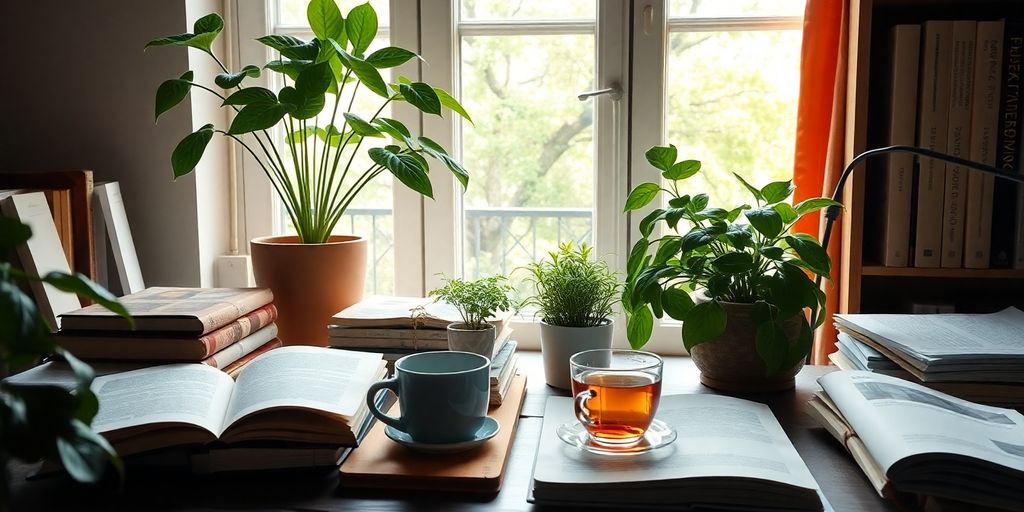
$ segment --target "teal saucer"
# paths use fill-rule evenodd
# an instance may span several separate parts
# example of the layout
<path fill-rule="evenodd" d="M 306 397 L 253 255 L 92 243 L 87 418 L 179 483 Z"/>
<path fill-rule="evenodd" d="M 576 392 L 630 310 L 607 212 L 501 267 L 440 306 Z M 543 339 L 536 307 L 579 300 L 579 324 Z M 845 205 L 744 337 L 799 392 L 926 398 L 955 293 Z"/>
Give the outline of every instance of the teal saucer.
<path fill-rule="evenodd" d="M 486 417 L 482 425 L 475 434 L 473 439 L 454 443 L 425 443 L 414 441 L 409 434 L 389 426 L 385 426 L 385 433 L 388 438 L 414 451 L 432 454 L 450 454 L 469 450 L 477 447 L 495 436 L 500 431 L 500 424 L 494 418 Z"/>

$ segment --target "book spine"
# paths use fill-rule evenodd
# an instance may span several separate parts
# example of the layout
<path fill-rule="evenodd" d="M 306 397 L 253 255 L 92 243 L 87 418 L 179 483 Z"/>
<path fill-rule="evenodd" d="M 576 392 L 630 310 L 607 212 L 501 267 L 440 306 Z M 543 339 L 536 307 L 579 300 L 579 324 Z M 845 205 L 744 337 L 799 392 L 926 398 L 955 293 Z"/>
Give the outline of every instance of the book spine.
<path fill-rule="evenodd" d="M 926 21 L 924 25 L 923 49 L 921 61 L 921 75 L 919 99 L 917 146 L 941 152 L 946 152 L 949 97 L 952 62 L 952 45 L 953 21 Z M 918 158 L 917 222 L 915 242 L 914 267 L 939 267 L 941 262 L 942 216 L 945 170 L 944 164 L 934 159 Z"/>
<path fill-rule="evenodd" d="M 271 290 L 267 288 L 259 288 L 233 299 L 229 303 L 225 303 L 219 308 L 202 315 L 198 320 L 202 325 L 202 334 L 206 334 L 214 330 L 224 326 L 245 315 L 265 305 L 272 303 L 273 297 Z"/>
<path fill-rule="evenodd" d="M 209 357 L 255 332 L 272 323 L 277 317 L 277 309 L 273 304 L 269 304 L 249 313 L 228 325 L 200 337 L 199 341 L 206 347 L 206 354 L 202 357 Z"/>
<path fill-rule="evenodd" d="M 974 77 L 974 61 L 977 30 L 977 21 L 955 21 L 953 25 L 952 53 L 947 140 L 947 153 L 965 159 L 969 153 L 971 114 Z M 943 205 L 942 230 L 942 254 L 940 263 L 943 268 L 960 268 L 963 263 L 964 223 L 964 213 L 967 186 L 966 169 L 957 165 L 945 164 L 945 187 Z"/>
<path fill-rule="evenodd" d="M 1007 22 L 1005 26 L 1000 99 L 996 156 L 996 166 L 1006 172 L 1018 172 L 1020 157 L 1021 134 L 1020 125 L 1021 121 L 1022 63 L 1024 59 L 1024 22 Z M 1012 266 L 1015 257 L 1014 252 L 1015 230 L 1021 221 L 1014 219 L 1014 214 L 1018 212 L 1018 186 L 1008 182 L 1004 182 L 996 186 L 992 205 L 994 209 L 992 224 L 991 267 L 1006 268 Z"/>
<path fill-rule="evenodd" d="M 890 145 L 914 145 L 916 114 L 920 32 L 920 25 L 898 25 L 891 30 L 890 37 L 891 45 L 888 141 Z M 906 267 L 909 262 L 910 229 L 913 163 L 913 155 L 904 153 L 888 155 L 887 167 L 884 177 L 885 185 L 884 214 L 883 265 L 893 267 Z"/>
<path fill-rule="evenodd" d="M 246 365 L 259 356 L 273 349 L 283 346 L 282 340 L 274 339 L 256 349 L 221 369 L 233 378 L 237 377 L 237 375 Z"/>
<path fill-rule="evenodd" d="M 216 368 L 223 368 L 238 360 L 244 356 L 254 351 L 265 344 L 277 338 L 278 331 L 277 326 L 273 324 L 268 326 L 208 357 L 200 362 Z"/>
<path fill-rule="evenodd" d="M 972 103 L 970 160 L 991 165 L 996 164 L 996 138 L 999 113 L 1000 84 L 1002 73 L 1003 36 L 1005 21 L 978 22 L 975 59 L 974 88 Z M 964 268 L 989 268 L 992 231 L 993 197 L 996 177 L 976 171 L 969 171 L 965 212 L 964 257 Z"/>

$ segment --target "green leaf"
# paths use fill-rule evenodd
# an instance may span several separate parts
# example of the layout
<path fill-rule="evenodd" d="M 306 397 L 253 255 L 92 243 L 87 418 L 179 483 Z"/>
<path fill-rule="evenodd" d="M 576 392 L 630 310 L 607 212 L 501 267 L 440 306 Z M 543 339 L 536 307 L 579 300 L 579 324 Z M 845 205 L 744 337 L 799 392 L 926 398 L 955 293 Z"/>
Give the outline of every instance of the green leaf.
<path fill-rule="evenodd" d="M 726 220 L 729 222 L 735 222 L 736 220 L 742 212 L 751 208 L 750 205 L 745 204 L 728 211 L 730 212 L 726 215 Z"/>
<path fill-rule="evenodd" d="M 314 64 L 314 60 L 292 60 L 286 59 L 284 60 L 274 60 L 267 63 L 264 67 L 271 70 L 285 75 L 294 81 L 298 78 L 298 76 L 301 71 Z"/>
<path fill-rule="evenodd" d="M 783 248 L 776 246 L 769 246 L 760 248 L 760 253 L 767 258 L 778 261 L 782 261 L 784 252 Z"/>
<path fill-rule="evenodd" d="M 830 260 L 825 250 L 817 242 L 793 236 L 787 236 L 785 239 L 787 242 L 799 256 L 802 261 L 815 273 L 826 277 L 830 274 L 831 266 Z"/>
<path fill-rule="evenodd" d="M 305 127 L 304 129 L 296 130 L 287 135 L 287 140 L 293 143 L 298 144 L 302 143 L 317 131 L 314 127 Z"/>
<path fill-rule="evenodd" d="M 640 269 L 649 246 L 649 240 L 646 238 L 640 238 L 634 245 L 630 252 L 627 263 L 627 275 L 632 276 Z"/>
<path fill-rule="evenodd" d="M 0 250 L 8 250 L 13 249 L 22 244 L 30 239 L 32 234 L 31 229 L 28 225 L 22 223 L 18 220 L 10 217 L 0 216 Z"/>
<path fill-rule="evenodd" d="M 386 84 L 377 69 L 365 61 L 357 57 L 340 50 L 339 54 L 347 67 L 349 67 L 363 85 L 380 96 L 387 98 L 389 95 Z"/>
<path fill-rule="evenodd" d="M 427 84 L 420 82 L 415 82 L 409 85 L 403 84 L 398 85 L 400 92 L 406 101 L 425 113 L 441 115 L 441 103 L 439 98 L 433 88 Z"/>
<path fill-rule="evenodd" d="M 393 119 L 381 117 L 373 120 L 371 124 L 381 132 L 388 134 L 394 139 L 400 141 L 404 141 L 411 146 L 416 146 L 407 127 L 402 123 Z M 442 147 L 439 151 L 446 154 Z"/>
<path fill-rule="evenodd" d="M 381 69 L 396 67 L 405 63 L 413 58 L 419 58 L 417 54 L 404 48 L 389 46 L 375 51 L 367 56 L 365 60 L 376 68 Z"/>
<path fill-rule="evenodd" d="M 457 113 L 468 121 L 473 125 L 473 120 L 467 112 L 459 102 L 447 92 L 440 88 L 434 87 L 433 89 L 440 101 L 442 105 Z"/>
<path fill-rule="evenodd" d="M 330 85 L 332 78 L 332 74 L 328 63 L 319 63 L 308 67 L 299 73 L 294 86 L 297 91 L 305 96 L 312 96 L 321 95 L 325 93 Z"/>
<path fill-rule="evenodd" d="M 701 168 L 701 162 L 696 160 L 686 160 L 673 164 L 670 169 L 662 173 L 664 178 L 670 180 L 683 180 L 693 176 L 699 172 Z"/>
<path fill-rule="evenodd" d="M 259 87 L 247 87 L 229 95 L 221 106 L 232 105 L 246 105 L 257 102 L 277 102 L 277 96 L 271 91 L 265 88 Z"/>
<path fill-rule="evenodd" d="M 663 264 L 673 257 L 678 255 L 681 245 L 681 238 L 677 236 L 665 236 L 661 240 L 652 264 L 658 265 Z"/>
<path fill-rule="evenodd" d="M 725 253 L 711 261 L 711 265 L 724 274 L 737 274 L 747 272 L 753 268 L 753 260 L 749 253 L 742 252 Z"/>
<path fill-rule="evenodd" d="M 259 77 L 261 72 L 259 67 L 252 65 L 247 65 L 239 71 L 235 73 L 224 73 L 218 74 L 215 78 L 215 84 L 223 89 L 229 89 L 237 86 L 247 77 Z"/>
<path fill-rule="evenodd" d="M 709 244 L 715 240 L 719 236 L 725 234 L 726 228 L 720 224 L 706 227 L 694 229 L 682 236 L 681 253 L 687 253 L 695 249 Z"/>
<path fill-rule="evenodd" d="M 283 112 L 289 114 L 296 119 L 312 119 L 322 111 L 326 103 L 326 99 L 325 94 L 304 94 L 293 87 L 288 86 L 282 88 L 279 93 L 281 107 Z M 244 108 L 258 105 L 258 102 Z"/>
<path fill-rule="evenodd" d="M 776 374 L 783 369 L 782 367 L 786 359 L 789 344 L 784 331 L 777 322 L 771 321 L 759 325 L 756 332 L 755 344 L 757 352 L 765 363 L 768 375 Z"/>
<path fill-rule="evenodd" d="M 312 62 L 317 58 L 320 52 L 319 46 L 319 42 L 315 40 L 307 42 L 293 36 L 272 34 L 264 36 L 256 39 L 261 43 L 280 52 L 282 56 L 293 60 L 308 61 Z"/>
<path fill-rule="evenodd" d="M 799 203 L 794 206 L 795 211 L 801 216 L 805 214 L 831 206 L 837 206 L 842 207 L 841 203 L 832 200 L 828 198 L 821 197 L 817 198 L 808 199 Z"/>
<path fill-rule="evenodd" d="M 664 290 L 662 294 L 662 305 L 665 312 L 672 318 L 680 321 L 685 320 L 687 313 L 695 306 L 689 294 L 684 289 L 677 287 L 672 287 Z"/>
<path fill-rule="evenodd" d="M 56 442 L 57 450 L 61 463 L 71 477 L 80 482 L 97 483 L 102 477 L 108 460 L 117 460 L 116 454 L 108 442 L 101 436 L 93 431 L 81 421 L 74 418 L 71 422 L 71 433 L 57 438 Z"/>
<path fill-rule="evenodd" d="M 687 208 L 669 208 L 665 215 L 665 220 L 669 227 L 673 229 L 677 229 L 678 223 L 688 212 Z"/>
<path fill-rule="evenodd" d="M 734 172 L 733 174 L 742 184 L 747 190 L 751 192 L 758 201 L 763 201 L 765 200 L 764 196 L 760 190 L 754 187 L 747 182 L 743 177 L 738 174 Z"/>
<path fill-rule="evenodd" d="M 224 27 L 224 21 L 218 14 L 212 13 L 198 19 L 194 24 L 193 29 L 196 34 L 213 33 L 218 33 L 222 31 Z"/>
<path fill-rule="evenodd" d="M 672 144 L 667 147 L 655 146 L 649 149 L 645 154 L 647 161 L 656 168 L 662 171 L 670 171 L 676 160 L 677 154 L 677 148 Z"/>
<path fill-rule="evenodd" d="M 795 222 L 799 216 L 792 206 L 787 203 L 775 203 L 772 207 L 779 215 L 784 224 L 789 224 Z"/>
<path fill-rule="evenodd" d="M 110 311 L 126 319 L 131 323 L 132 319 L 127 310 L 117 299 L 114 295 L 96 283 L 79 273 L 69 274 L 58 272 L 51 272 L 42 277 L 43 281 L 60 290 L 85 297 L 101 305 Z"/>
<path fill-rule="evenodd" d="M 709 203 L 709 199 L 708 194 L 700 193 L 693 196 L 690 202 L 687 204 L 686 208 L 693 212 L 698 212 L 705 209 Z"/>
<path fill-rule="evenodd" d="M 175 179 L 186 175 L 192 172 L 202 157 L 208 144 L 211 140 L 214 132 L 212 124 L 206 124 L 198 130 L 182 139 L 173 151 L 171 157 L 172 170 Z"/>
<path fill-rule="evenodd" d="M 791 195 L 795 189 L 791 180 L 786 181 L 772 182 L 762 188 L 761 193 L 767 203 L 772 204 L 783 201 Z"/>
<path fill-rule="evenodd" d="M 726 330 L 727 316 L 720 303 L 716 299 L 708 302 L 697 304 L 688 311 L 683 320 L 682 334 L 684 346 L 689 353 L 694 347 L 700 344 L 714 340 L 720 336 Z"/>
<path fill-rule="evenodd" d="M 398 154 L 386 148 L 372 148 L 367 152 L 373 161 L 387 169 L 404 184 L 411 189 L 427 197 L 433 198 L 431 184 L 426 169 L 422 167 L 420 161 L 406 154 Z"/>
<path fill-rule="evenodd" d="M 343 33 L 344 27 L 344 21 L 335 0 L 311 0 L 307 8 L 307 19 L 310 26 L 317 38 L 324 39 L 330 38 L 335 39 Z"/>
<path fill-rule="evenodd" d="M 638 350 L 644 346 L 650 338 L 653 331 L 653 326 L 654 320 L 652 312 L 646 305 L 633 311 L 627 320 L 627 338 L 631 346 L 634 350 Z"/>
<path fill-rule="evenodd" d="M 781 216 L 772 207 L 763 207 L 752 209 L 745 212 L 746 217 L 752 226 L 765 237 L 771 239 L 779 235 L 783 228 L 783 224 Z"/>
<path fill-rule="evenodd" d="M 353 53 L 360 56 L 369 46 L 376 36 L 378 27 L 378 22 L 376 13 L 369 3 L 365 3 L 352 9 L 346 19 L 346 29 L 347 35 L 353 46 Z"/>
<path fill-rule="evenodd" d="M 469 178 L 469 173 L 462 165 L 450 156 L 447 153 L 438 143 L 426 137 L 419 137 L 418 142 L 429 155 L 445 164 L 446 166 L 463 186 L 464 190 L 468 188 Z"/>
<path fill-rule="evenodd" d="M 806 359 L 811 350 L 813 342 L 813 332 L 805 318 L 801 318 L 801 327 L 796 342 L 789 344 L 787 355 L 782 370 L 787 370 L 795 366 L 802 361 Z"/>
<path fill-rule="evenodd" d="M 190 90 L 193 77 L 193 71 L 186 71 L 180 78 L 168 80 L 162 83 L 157 89 L 155 101 L 155 119 L 159 118 L 161 114 L 171 109 L 183 100 L 188 94 Z"/>
<path fill-rule="evenodd" d="M 742 250 L 753 245 L 753 237 L 748 225 L 742 224 L 730 224 L 727 229 L 725 235 L 731 245 L 737 249 Z"/>
<path fill-rule="evenodd" d="M 229 128 L 228 133 L 234 135 L 242 134 L 270 128 L 276 125 L 284 116 L 287 112 L 285 106 L 281 103 L 269 101 L 251 103 L 242 108 L 236 115 Z M 286 88 L 282 90 L 282 96 L 286 90 L 292 88 Z M 281 100 L 284 101 L 283 95 Z"/>
<path fill-rule="evenodd" d="M 657 195 L 660 190 L 659 184 L 647 182 L 639 185 L 630 193 L 626 200 L 624 211 L 632 211 L 643 207 L 650 203 Z"/>
<path fill-rule="evenodd" d="M 156 46 L 184 46 L 196 48 L 212 55 L 211 46 L 216 37 L 223 29 L 224 23 L 218 14 L 210 14 L 201 18 L 195 22 L 193 33 L 185 33 L 156 39 L 152 40 L 145 45 L 145 48 Z"/>
<path fill-rule="evenodd" d="M 666 217 L 667 211 L 663 209 L 656 209 L 640 220 L 639 227 L 641 234 L 645 237 L 650 236 L 653 231 L 655 223 L 656 222 Z"/>
<path fill-rule="evenodd" d="M 346 112 L 343 115 L 354 132 L 361 136 L 382 137 L 381 132 L 376 128 L 354 113 Z"/>

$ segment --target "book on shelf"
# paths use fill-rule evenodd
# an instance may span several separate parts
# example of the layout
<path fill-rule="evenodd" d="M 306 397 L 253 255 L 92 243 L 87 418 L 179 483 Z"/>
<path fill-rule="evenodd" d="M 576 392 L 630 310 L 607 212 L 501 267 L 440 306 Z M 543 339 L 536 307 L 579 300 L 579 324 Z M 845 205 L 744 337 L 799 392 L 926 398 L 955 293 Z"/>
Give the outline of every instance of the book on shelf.
<path fill-rule="evenodd" d="M 461 321 L 461 316 L 455 307 L 447 303 L 439 302 L 432 298 L 382 296 L 378 295 L 369 297 L 335 314 L 328 325 L 338 327 L 385 328 L 409 328 L 446 329 L 449 324 Z M 508 312 L 502 312 L 487 320 L 500 332 L 504 324 L 512 314 Z"/>
<path fill-rule="evenodd" d="M 368 414 L 364 396 L 370 384 L 384 377 L 384 364 L 379 355 L 311 347 L 294 346 L 272 350 L 256 358 L 243 369 L 235 380 L 218 370 L 204 364 L 171 364 L 98 377 L 92 385 L 101 405 L 91 427 L 110 441 L 119 454 L 127 455 L 171 447 L 216 443 L 231 444 L 247 441 L 275 441 L 352 447 L 357 443 L 356 430 Z"/>
<path fill-rule="evenodd" d="M 958 20 L 953 22 L 952 57 L 948 103 L 948 117 L 946 154 L 967 159 L 970 155 L 970 137 L 974 73 L 974 64 L 977 29 L 977 21 Z M 964 232 L 967 181 L 966 168 L 945 162 L 945 172 L 942 214 L 942 233 L 940 266 L 946 268 L 960 268 L 963 264 Z"/>
<path fill-rule="evenodd" d="M 139 292 L 145 289 L 144 282 L 123 200 L 118 182 L 108 182 L 95 185 L 93 192 L 97 208 L 102 218 L 105 237 L 96 237 L 96 245 L 105 248 L 107 239 L 111 245 L 113 260 L 119 287 L 123 294 L 129 294 Z"/>
<path fill-rule="evenodd" d="M 277 316 L 277 308 L 272 304 L 268 304 L 252 311 L 224 326 L 201 336 L 174 335 L 156 332 L 109 331 L 74 331 L 62 330 L 57 333 L 57 342 L 80 359 L 95 360 L 131 360 L 197 362 L 209 358 L 272 324 Z"/>
<path fill-rule="evenodd" d="M 914 383 L 883 375 L 857 371 L 839 371 L 818 378 L 822 389 L 810 401 L 808 412 L 851 453 L 881 497 L 895 499 L 898 493 L 945 498 L 973 505 L 1019 510 L 1024 497 L 1024 416 L 1016 411 L 977 404 L 941 393 Z"/>
<path fill-rule="evenodd" d="M 920 25 L 906 24 L 893 27 L 890 32 L 888 115 L 886 130 L 887 144 L 892 145 L 913 145 L 915 137 L 920 36 Z M 883 215 L 884 223 L 882 243 L 883 248 L 882 262 L 885 266 L 906 267 L 909 263 L 914 156 L 905 152 L 886 155 L 883 194 Z"/>
<path fill-rule="evenodd" d="M 920 81 L 917 138 L 917 146 L 941 152 L 946 152 L 952 55 L 953 21 L 926 21 L 922 28 L 922 60 L 920 64 Z M 945 170 L 944 163 L 933 159 L 918 157 L 916 221 L 914 267 L 939 267 L 941 262 L 942 216 Z"/>
<path fill-rule="evenodd" d="M 548 397 L 533 473 L 532 500 L 538 504 L 558 506 L 599 506 L 621 508 L 659 508 L 712 509 L 814 511 L 825 510 L 825 501 L 817 483 L 770 409 L 765 405 L 730 397 L 706 394 L 662 396 L 656 417 L 676 428 L 679 437 L 671 446 L 627 457 L 610 457 L 570 448 L 556 436 L 558 425 L 575 421 L 572 397 Z"/>
<path fill-rule="evenodd" d="M 224 326 L 255 310 L 272 302 L 273 296 L 268 288 L 191 288 L 151 287 L 140 292 L 128 295 L 119 299 L 132 316 L 135 332 L 157 332 L 202 335 Z M 127 320 L 98 305 L 93 305 L 61 315 L 61 328 L 68 331 L 129 331 L 132 327 Z"/>
<path fill-rule="evenodd" d="M 978 22 L 976 43 L 973 98 L 972 103 L 970 146 L 970 160 L 994 166 L 996 162 L 996 147 L 1003 49 L 1004 20 Z M 996 177 L 970 169 L 967 174 L 967 194 L 965 207 L 964 268 L 990 268 L 992 236 L 993 198 Z"/>
<path fill-rule="evenodd" d="M 1004 171 L 1014 173 L 1020 172 L 1022 149 L 1022 136 L 1024 132 L 1021 128 L 1022 75 L 1021 70 L 1024 65 L 1024 21 L 1006 20 L 1004 29 L 1001 89 L 996 145 L 996 166 Z M 993 202 L 994 211 L 992 229 L 991 266 L 997 268 L 1012 268 L 1017 257 L 1024 258 L 1024 252 L 1016 249 L 1016 233 L 1024 221 L 1021 214 L 1024 203 L 1019 196 L 1024 188 L 1010 182 L 1004 182 L 995 187 Z"/>

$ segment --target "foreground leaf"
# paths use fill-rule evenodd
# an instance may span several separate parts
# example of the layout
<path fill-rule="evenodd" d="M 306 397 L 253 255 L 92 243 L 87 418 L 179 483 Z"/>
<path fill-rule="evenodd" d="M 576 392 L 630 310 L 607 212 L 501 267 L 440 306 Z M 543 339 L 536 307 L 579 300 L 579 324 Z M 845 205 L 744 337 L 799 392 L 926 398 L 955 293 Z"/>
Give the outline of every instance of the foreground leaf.
<path fill-rule="evenodd" d="M 367 152 L 373 161 L 387 169 L 404 184 L 411 189 L 427 197 L 433 199 L 431 182 L 427 173 L 419 160 L 406 154 L 399 154 L 391 151 L 386 148 L 372 148 Z"/>
<path fill-rule="evenodd" d="M 180 78 L 168 80 L 162 83 L 157 89 L 155 101 L 155 119 L 159 118 L 161 114 L 171 109 L 183 100 L 188 94 L 191 88 L 194 73 L 190 70 L 182 74 Z"/>
<path fill-rule="evenodd" d="M 438 97 L 442 105 L 457 113 L 468 121 L 473 125 L 473 121 L 469 114 L 459 102 L 447 92 L 440 88 L 434 87 L 433 90 Z"/>
<path fill-rule="evenodd" d="M 660 190 L 659 184 L 647 182 L 649 183 L 642 183 L 632 190 L 626 200 L 624 210 L 626 212 L 638 209 L 643 207 L 650 203 L 657 195 Z"/>
<path fill-rule="evenodd" d="M 650 338 L 653 331 L 653 326 L 654 320 L 652 312 L 648 306 L 643 306 L 634 310 L 627 320 L 627 338 L 631 346 L 634 350 L 638 350 L 644 346 Z"/>
<path fill-rule="evenodd" d="M 708 302 L 697 304 L 688 311 L 683 321 L 682 335 L 684 346 L 689 353 L 697 345 L 717 339 L 725 330 L 728 317 L 720 304 L 716 299 Z"/>
<path fill-rule="evenodd" d="M 260 68 L 253 65 L 247 65 L 237 72 L 235 73 L 222 73 L 217 75 L 214 80 L 216 85 L 224 89 L 229 89 L 237 86 L 247 77 L 251 77 L 255 78 L 260 76 Z"/>
<path fill-rule="evenodd" d="M 403 64 L 414 58 L 420 57 L 416 53 L 402 48 L 389 46 L 375 51 L 366 57 L 365 61 L 370 64 L 379 69 L 392 68 Z"/>
<path fill-rule="evenodd" d="M 267 101 L 263 102 L 255 102 L 247 105 L 238 112 L 231 124 L 228 133 L 234 135 L 242 134 L 270 128 L 274 126 L 283 118 L 286 113 L 286 109 L 282 103 Z"/>
<path fill-rule="evenodd" d="M 425 113 L 441 115 L 441 102 L 438 96 L 432 87 L 422 82 L 415 82 L 407 85 L 405 84 L 399 84 L 399 90 L 406 101 Z"/>
<path fill-rule="evenodd" d="M 369 46 L 376 36 L 378 28 L 378 22 L 376 13 L 369 3 L 365 3 L 353 8 L 346 19 L 346 33 L 353 46 L 353 53 L 360 56 Z"/>
<path fill-rule="evenodd" d="M 342 33 L 344 29 L 344 21 L 337 5 L 334 0 L 311 0 L 307 8 L 307 20 L 316 37 L 320 39 L 337 39 Z"/>
<path fill-rule="evenodd" d="M 113 294 L 80 273 L 70 274 L 59 272 L 50 272 L 40 279 L 61 291 L 72 293 L 87 298 L 101 305 L 110 311 L 126 319 L 131 323 L 132 319 L 129 313 Z"/>
<path fill-rule="evenodd" d="M 192 172 L 202 157 L 208 144 L 211 140 L 214 132 L 212 124 L 207 124 L 195 132 L 186 136 L 176 147 L 173 151 L 171 157 L 172 169 L 175 180 Z"/>

